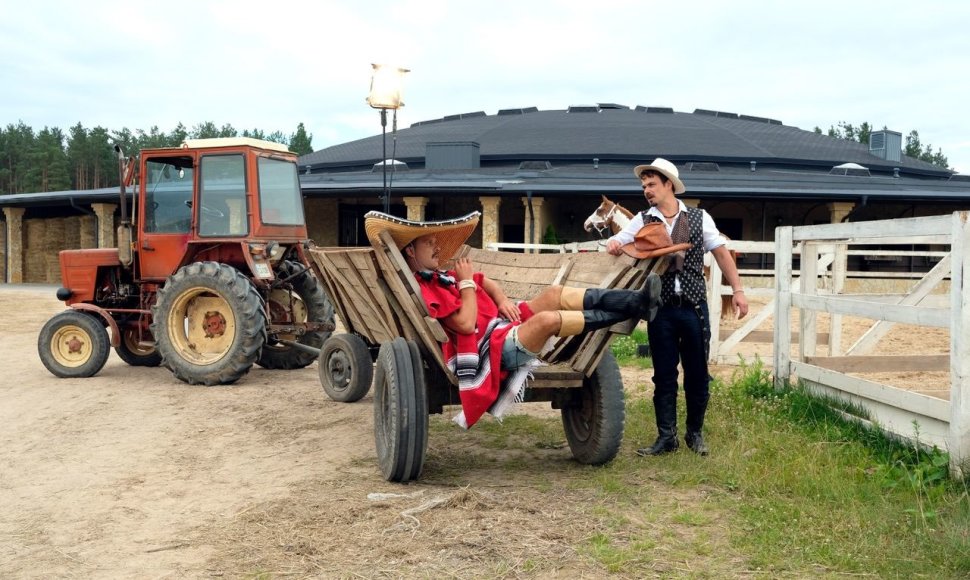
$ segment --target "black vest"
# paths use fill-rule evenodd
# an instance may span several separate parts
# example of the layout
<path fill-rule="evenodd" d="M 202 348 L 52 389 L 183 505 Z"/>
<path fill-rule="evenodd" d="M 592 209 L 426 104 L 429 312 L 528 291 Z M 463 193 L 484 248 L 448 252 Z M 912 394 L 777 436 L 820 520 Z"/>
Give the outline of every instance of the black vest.
<path fill-rule="evenodd" d="M 675 279 L 679 274 L 682 297 L 695 305 L 706 300 L 706 286 L 703 274 L 703 259 L 705 251 L 703 241 L 703 213 L 702 209 L 687 207 L 685 216 L 679 217 L 671 233 L 673 244 L 688 242 L 692 245 L 686 252 L 682 270 L 678 272 L 670 269 L 661 276 L 662 284 L 661 297 L 664 302 L 669 301 L 675 294 Z M 662 222 L 662 218 L 652 215 L 648 215 L 645 210 L 641 215 L 644 222 Z"/>

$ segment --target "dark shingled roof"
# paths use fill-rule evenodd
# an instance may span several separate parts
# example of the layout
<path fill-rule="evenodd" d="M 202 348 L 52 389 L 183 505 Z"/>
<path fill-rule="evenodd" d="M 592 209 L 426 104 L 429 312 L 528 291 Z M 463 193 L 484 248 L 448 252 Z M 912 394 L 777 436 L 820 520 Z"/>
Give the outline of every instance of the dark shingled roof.
<path fill-rule="evenodd" d="M 482 163 L 529 159 L 560 160 L 643 161 L 661 156 L 680 164 L 690 161 L 707 161 L 825 167 L 826 171 L 834 165 L 849 162 L 884 171 L 897 167 L 904 173 L 941 177 L 949 176 L 949 172 L 931 164 L 904 156 L 900 162 L 886 161 L 869 153 L 867 144 L 830 137 L 783 124 L 773 119 L 701 110 L 690 113 L 671 112 L 659 107 L 624 108 L 610 104 L 567 110 L 504 109 L 500 114 L 486 115 L 479 113 L 447 116 L 443 119 L 421 122 L 398 131 L 395 158 L 413 165 L 423 165 L 428 142 L 479 142 Z M 310 166 L 312 171 L 364 169 L 381 160 L 381 136 L 377 135 L 316 151 L 300 158 L 300 167 Z"/>

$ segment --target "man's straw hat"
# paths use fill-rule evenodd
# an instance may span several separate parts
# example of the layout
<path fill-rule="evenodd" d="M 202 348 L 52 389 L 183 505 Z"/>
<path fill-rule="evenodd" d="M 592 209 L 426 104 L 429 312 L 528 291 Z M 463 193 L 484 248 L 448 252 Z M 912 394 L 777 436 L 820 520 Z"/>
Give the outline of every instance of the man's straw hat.
<path fill-rule="evenodd" d="M 379 234 L 383 231 L 388 231 L 400 251 L 418 237 L 435 234 L 440 248 L 439 262 L 450 260 L 471 235 L 478 225 L 481 213 L 476 211 L 461 217 L 449 220 L 419 222 L 407 220 L 376 211 L 365 213 L 365 230 L 368 238 L 374 247 L 382 247 Z"/>
<path fill-rule="evenodd" d="M 634 168 L 634 173 L 637 178 L 640 178 L 642 173 L 646 171 L 651 170 L 664 175 L 673 183 L 674 189 L 674 194 L 680 194 L 685 192 L 687 189 L 679 177 L 679 172 L 676 166 L 668 160 L 661 158 L 656 158 L 651 164 L 645 165 L 639 165 Z"/>

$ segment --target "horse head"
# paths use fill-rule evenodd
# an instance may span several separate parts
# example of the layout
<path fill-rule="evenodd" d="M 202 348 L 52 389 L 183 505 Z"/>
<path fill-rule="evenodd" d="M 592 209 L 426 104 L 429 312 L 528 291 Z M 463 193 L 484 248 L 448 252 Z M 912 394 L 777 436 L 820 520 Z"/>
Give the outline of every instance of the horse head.
<path fill-rule="evenodd" d="M 617 233 L 627 226 L 634 215 L 631 212 L 620 205 L 613 202 L 603 195 L 601 203 L 584 222 L 584 230 L 588 232 L 595 230 L 602 236 L 608 228 L 612 235 Z"/>

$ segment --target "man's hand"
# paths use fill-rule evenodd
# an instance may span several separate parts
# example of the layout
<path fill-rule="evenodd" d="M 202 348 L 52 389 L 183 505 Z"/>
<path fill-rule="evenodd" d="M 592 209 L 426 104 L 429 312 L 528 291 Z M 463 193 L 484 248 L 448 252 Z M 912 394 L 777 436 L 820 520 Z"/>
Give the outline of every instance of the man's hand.
<path fill-rule="evenodd" d="M 614 255 L 619 255 L 622 253 L 620 248 L 622 247 L 619 242 L 611 238 L 607 241 L 606 248 L 607 253 Z"/>
<path fill-rule="evenodd" d="M 521 318 L 520 312 L 517 306 L 510 300 L 506 299 L 505 301 L 497 305 L 499 315 L 512 322 L 518 322 Z"/>
<path fill-rule="evenodd" d="M 735 314 L 738 319 L 744 318 L 747 314 L 749 309 L 747 300 L 742 290 L 733 294 L 732 302 Z"/>
<path fill-rule="evenodd" d="M 466 257 L 455 260 L 455 268 L 456 276 L 458 281 L 473 279 L 474 271 L 472 260 Z"/>

